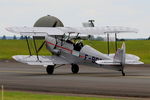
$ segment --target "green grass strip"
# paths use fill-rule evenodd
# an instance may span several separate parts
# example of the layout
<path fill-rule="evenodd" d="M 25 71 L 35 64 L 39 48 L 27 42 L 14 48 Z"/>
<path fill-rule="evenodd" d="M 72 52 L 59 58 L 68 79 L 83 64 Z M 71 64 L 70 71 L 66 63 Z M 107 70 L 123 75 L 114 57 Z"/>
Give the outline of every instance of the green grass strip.
<path fill-rule="evenodd" d="M 71 96 L 56 95 L 46 94 L 42 94 L 34 93 L 20 92 L 14 92 L 6 91 L 8 92 L 4 92 L 4 100 L 119 100 L 117 99 L 109 98 L 105 98 L 91 97 L 85 97 Z"/>
<path fill-rule="evenodd" d="M 27 47 L 26 42 L 25 40 L 0 40 L 0 48 L 1 46 L 0 53 L 0 59 L 12 59 L 11 57 L 14 55 L 26 55 L 24 54 L 28 55 L 29 54 L 28 51 Z M 150 40 L 128 40 L 130 41 L 125 41 L 126 45 L 126 52 L 132 54 L 134 54 L 140 57 L 143 62 L 147 64 L 150 64 Z M 85 42 L 84 40 L 84 44 L 86 44 L 90 45 L 99 51 L 103 53 L 107 53 L 107 43 L 104 41 L 90 41 L 86 40 Z M 40 51 L 39 55 L 51 55 L 51 53 L 47 50 L 45 46 L 44 46 L 42 50 Z M 113 53 L 115 52 L 115 44 L 114 42 L 110 42 L 110 52 Z M 41 40 L 37 40 L 37 44 L 39 48 L 41 46 L 39 45 L 43 43 L 42 42 Z M 32 48 L 32 52 L 33 54 L 35 50 L 34 49 L 33 43 L 30 43 L 30 45 Z M 118 47 L 121 47 L 122 42 L 118 42 Z M 30 42 L 33 40 L 29 40 Z"/>

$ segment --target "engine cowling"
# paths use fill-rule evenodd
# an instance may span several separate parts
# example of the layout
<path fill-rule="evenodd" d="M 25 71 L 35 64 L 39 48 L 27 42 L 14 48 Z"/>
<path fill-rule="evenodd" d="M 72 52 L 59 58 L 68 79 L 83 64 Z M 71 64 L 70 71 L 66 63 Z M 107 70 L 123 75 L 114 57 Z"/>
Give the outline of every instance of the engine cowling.
<path fill-rule="evenodd" d="M 55 49 L 54 49 L 50 52 L 52 52 L 52 54 L 56 55 L 60 55 L 61 54 L 61 50 Z"/>

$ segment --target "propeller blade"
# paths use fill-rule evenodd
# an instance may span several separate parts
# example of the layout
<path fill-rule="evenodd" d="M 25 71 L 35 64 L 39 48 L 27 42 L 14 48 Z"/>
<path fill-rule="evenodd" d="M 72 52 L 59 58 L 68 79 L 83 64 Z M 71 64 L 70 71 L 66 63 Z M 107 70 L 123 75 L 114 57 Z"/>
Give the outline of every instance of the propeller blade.
<path fill-rule="evenodd" d="M 46 42 L 44 41 L 40 47 L 37 51 L 38 53 L 40 51 Z"/>
<path fill-rule="evenodd" d="M 57 20 L 53 25 L 52 27 L 56 27 L 57 23 Z"/>

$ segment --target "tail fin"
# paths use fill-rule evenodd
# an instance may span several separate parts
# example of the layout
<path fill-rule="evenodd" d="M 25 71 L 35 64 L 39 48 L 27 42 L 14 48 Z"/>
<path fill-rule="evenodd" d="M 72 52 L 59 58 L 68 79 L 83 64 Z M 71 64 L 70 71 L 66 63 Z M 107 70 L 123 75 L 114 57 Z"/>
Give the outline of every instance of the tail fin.
<path fill-rule="evenodd" d="M 125 48 L 126 50 L 125 43 L 123 43 L 121 49 L 118 49 L 114 57 L 114 62 L 120 63 L 123 67 L 125 64 L 125 52 L 126 52 Z"/>

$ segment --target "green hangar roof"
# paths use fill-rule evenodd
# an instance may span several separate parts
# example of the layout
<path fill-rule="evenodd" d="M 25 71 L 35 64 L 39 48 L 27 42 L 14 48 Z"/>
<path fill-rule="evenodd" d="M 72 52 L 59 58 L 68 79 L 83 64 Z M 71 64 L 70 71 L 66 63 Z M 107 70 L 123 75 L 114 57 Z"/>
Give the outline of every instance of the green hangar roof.
<path fill-rule="evenodd" d="M 63 23 L 57 18 L 53 16 L 49 15 L 42 17 L 35 22 L 34 27 L 64 27 Z"/>

